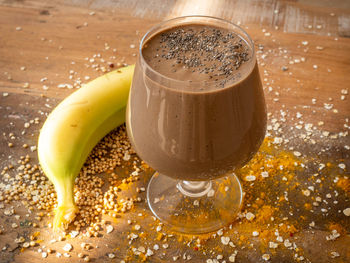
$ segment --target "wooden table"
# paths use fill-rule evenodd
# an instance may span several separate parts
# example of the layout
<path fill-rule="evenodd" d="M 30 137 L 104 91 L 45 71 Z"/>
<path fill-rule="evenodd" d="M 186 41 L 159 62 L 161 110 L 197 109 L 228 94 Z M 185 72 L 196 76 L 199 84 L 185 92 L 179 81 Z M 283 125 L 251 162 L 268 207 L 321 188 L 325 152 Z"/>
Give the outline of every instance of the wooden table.
<path fill-rule="evenodd" d="M 269 113 L 269 133 L 272 138 L 283 137 L 285 143 L 279 147 L 292 156 L 302 154 L 301 158 L 307 167 L 298 172 L 293 180 L 294 190 L 289 192 L 289 202 L 274 215 L 276 220 L 282 221 L 281 216 L 287 216 L 290 223 L 296 226 L 297 231 L 291 231 L 289 240 L 296 243 L 297 249 L 280 243 L 276 249 L 262 238 L 250 234 L 260 226 L 242 218 L 223 232 L 236 246 L 223 245 L 219 236 L 211 237 L 198 252 L 190 241 L 192 237 L 176 234 L 167 240 L 157 241 L 152 217 L 146 202 L 141 202 L 130 212 L 114 221 L 114 233 L 107 235 L 103 232 L 100 238 L 77 238 L 50 244 L 53 234 L 47 227 L 48 219 L 39 222 L 39 230 L 21 225 L 13 230 L 10 225 L 14 222 L 23 222 L 27 212 L 20 202 L 13 202 L 0 209 L 0 250 L 0 262 L 36 262 L 43 260 L 50 262 L 77 262 L 81 241 L 90 242 L 94 247 L 88 254 L 93 262 L 118 262 L 128 256 L 132 263 L 140 260 L 130 252 L 133 245 L 153 248 L 154 243 L 169 243 L 169 248 L 161 248 L 148 258 L 148 262 L 171 262 L 175 259 L 179 262 L 187 262 L 187 254 L 193 258 L 188 262 L 204 262 L 208 259 L 223 255 L 219 262 L 229 262 L 229 256 L 237 250 L 236 262 L 264 262 L 263 254 L 271 255 L 269 262 L 350 262 L 350 217 L 345 215 L 343 211 L 350 206 L 349 192 L 350 142 L 348 133 L 350 112 L 349 96 L 350 80 L 350 1 L 307 0 L 291 1 L 264 0 L 260 1 L 171 1 L 105 0 L 83 1 L 79 0 L 69 1 L 16 1 L 0 0 L 0 129 L 2 138 L 0 142 L 0 168 L 15 162 L 22 155 L 29 154 L 35 162 L 37 152 L 21 147 L 24 143 L 35 147 L 40 127 L 45 119 L 45 113 L 49 113 L 56 104 L 74 90 L 60 84 L 78 85 L 103 74 L 91 67 L 92 60 L 108 69 L 107 62 L 132 64 L 136 62 L 137 46 L 141 38 L 152 25 L 171 17 L 194 14 L 218 16 L 239 24 L 250 34 L 255 42 Z M 242 213 L 252 210 L 263 191 L 271 196 L 262 200 L 273 206 L 272 200 L 280 197 L 284 178 L 276 176 L 273 182 L 261 185 L 245 182 L 246 198 Z M 41 247 L 45 246 L 61 252 L 64 244 L 69 241 L 74 247 L 70 258 L 58 258 L 53 254 L 42 260 L 39 246 L 21 251 L 21 246 L 14 243 L 14 239 L 20 236 L 27 237 L 35 231 L 40 231 Z M 138 222 L 147 237 L 129 245 L 127 237 L 133 228 L 126 223 L 129 218 Z M 13 205 L 20 219 L 3 215 L 4 208 Z M 337 229 L 341 235 L 332 241 L 328 241 L 332 229 Z M 38 117 L 41 123 L 24 128 L 24 124 Z M 274 231 L 265 221 L 258 231 Z M 150 171 L 136 185 L 146 186 Z M 318 207 L 312 205 L 318 197 L 322 197 Z M 107 254 L 112 252 L 117 256 L 110 260 Z M 345 180 L 343 185 L 336 184 L 340 179 Z M 16 139 L 11 140 L 9 133 L 13 133 Z M 339 168 L 337 164 L 345 164 L 346 168 Z M 330 166 L 320 170 L 323 163 Z M 145 215 L 142 219 L 138 218 L 139 212 Z M 13 142 L 14 147 L 8 147 L 8 142 Z M 317 181 L 316 172 L 321 181 Z M 144 192 L 141 197 L 145 200 Z"/>

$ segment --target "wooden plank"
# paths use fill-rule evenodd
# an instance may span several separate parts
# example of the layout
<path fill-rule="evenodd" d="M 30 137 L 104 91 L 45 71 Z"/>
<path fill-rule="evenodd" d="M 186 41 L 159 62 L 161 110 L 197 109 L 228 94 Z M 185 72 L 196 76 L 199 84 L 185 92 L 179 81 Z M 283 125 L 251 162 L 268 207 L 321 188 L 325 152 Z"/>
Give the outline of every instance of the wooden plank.
<path fill-rule="evenodd" d="M 128 9 L 131 14 L 137 17 L 173 17 L 187 15 L 210 15 L 232 20 L 236 23 L 247 24 L 253 24 L 262 26 L 277 27 L 283 28 L 284 32 L 313 34 L 339 36 L 348 36 L 350 15 L 349 11 L 350 5 L 348 1 L 332 1 L 331 5 L 329 1 L 314 1 L 310 0 L 304 1 L 248 0 L 226 1 L 228 0 L 210 1 L 193 0 L 191 1 L 182 0 L 176 1 L 164 1 L 160 4 L 158 0 L 146 1 L 133 0 L 129 1 L 101 0 L 94 0 L 89 2 L 77 0 L 75 1 L 66 1 L 65 4 L 72 4 L 78 6 L 85 6 L 94 9 L 103 9 L 108 8 L 113 10 L 124 9 Z"/>

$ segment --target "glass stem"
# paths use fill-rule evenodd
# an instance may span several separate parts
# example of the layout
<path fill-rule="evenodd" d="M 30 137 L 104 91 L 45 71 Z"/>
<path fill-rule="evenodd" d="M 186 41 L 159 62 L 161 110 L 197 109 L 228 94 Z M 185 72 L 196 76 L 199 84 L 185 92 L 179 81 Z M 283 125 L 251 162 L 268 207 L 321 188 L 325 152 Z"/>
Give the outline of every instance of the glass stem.
<path fill-rule="evenodd" d="M 177 187 L 180 192 L 184 195 L 190 197 L 200 197 L 206 195 L 212 188 L 212 182 L 210 181 L 180 181 L 177 183 Z"/>

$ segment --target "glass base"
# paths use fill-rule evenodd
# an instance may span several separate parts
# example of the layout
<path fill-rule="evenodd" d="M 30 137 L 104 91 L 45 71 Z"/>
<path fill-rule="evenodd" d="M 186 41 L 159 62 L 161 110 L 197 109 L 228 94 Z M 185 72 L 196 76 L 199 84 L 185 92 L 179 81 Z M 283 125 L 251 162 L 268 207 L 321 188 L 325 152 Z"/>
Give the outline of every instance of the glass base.
<path fill-rule="evenodd" d="M 237 215 L 241 208 L 242 200 L 242 189 L 238 178 L 234 174 L 230 174 L 225 177 L 209 181 L 180 181 L 156 172 L 150 180 L 147 191 L 148 204 L 155 216 L 162 222 L 170 227 L 174 231 L 192 234 L 200 234 L 215 231 L 230 224 L 236 219 Z"/>

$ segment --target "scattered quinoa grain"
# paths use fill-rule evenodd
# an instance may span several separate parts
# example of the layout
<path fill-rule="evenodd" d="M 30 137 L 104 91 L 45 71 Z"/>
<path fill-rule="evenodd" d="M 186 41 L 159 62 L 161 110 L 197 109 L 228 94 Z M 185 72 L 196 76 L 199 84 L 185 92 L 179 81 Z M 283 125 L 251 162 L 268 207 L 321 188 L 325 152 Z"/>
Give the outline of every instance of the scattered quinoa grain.
<path fill-rule="evenodd" d="M 344 215 L 346 216 L 350 216 L 350 208 L 347 208 L 343 210 Z"/>
<path fill-rule="evenodd" d="M 271 258 L 272 257 L 268 254 L 263 254 L 262 257 L 265 261 L 269 261 Z"/>

